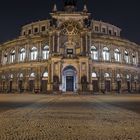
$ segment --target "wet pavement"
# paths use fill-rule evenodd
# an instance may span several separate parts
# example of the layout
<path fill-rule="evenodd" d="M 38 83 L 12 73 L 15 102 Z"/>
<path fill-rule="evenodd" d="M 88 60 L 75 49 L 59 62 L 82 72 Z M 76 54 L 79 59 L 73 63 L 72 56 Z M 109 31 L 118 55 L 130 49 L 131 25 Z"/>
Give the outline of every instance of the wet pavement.
<path fill-rule="evenodd" d="M 140 95 L 97 95 L 93 96 L 63 95 L 47 95 L 19 94 L 0 94 L 0 140 L 140 140 Z"/>

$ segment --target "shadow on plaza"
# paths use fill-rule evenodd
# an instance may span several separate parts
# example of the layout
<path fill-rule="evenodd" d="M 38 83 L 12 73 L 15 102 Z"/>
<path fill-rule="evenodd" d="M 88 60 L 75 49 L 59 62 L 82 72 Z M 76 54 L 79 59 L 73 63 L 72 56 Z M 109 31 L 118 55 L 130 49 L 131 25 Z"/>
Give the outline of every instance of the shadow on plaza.
<path fill-rule="evenodd" d="M 128 110 L 135 112 L 140 114 L 140 102 L 138 101 L 110 101 L 94 102 L 94 99 L 92 102 L 86 101 L 60 101 L 54 100 L 56 101 L 48 102 L 39 102 L 39 103 L 35 101 L 31 102 L 32 101 L 25 102 L 21 101 L 15 102 L 0 102 L 0 112 L 4 112 L 8 110 L 20 108 L 27 107 L 33 109 L 37 109 L 41 108 L 54 110 L 69 110 L 67 111 L 72 110 L 80 109 L 91 110 L 96 109 L 96 110 L 100 109 L 100 107 L 105 109 L 108 110 L 109 108 L 109 107 L 113 106 Z M 107 109 L 106 106 L 106 105 L 108 105 Z"/>
<path fill-rule="evenodd" d="M 132 111 L 136 113 L 139 113 L 140 115 L 140 102 L 136 101 L 130 102 L 124 101 L 126 102 L 121 101 L 123 102 L 119 101 L 120 102 L 105 102 L 116 107 L 122 108 L 128 110 Z"/>

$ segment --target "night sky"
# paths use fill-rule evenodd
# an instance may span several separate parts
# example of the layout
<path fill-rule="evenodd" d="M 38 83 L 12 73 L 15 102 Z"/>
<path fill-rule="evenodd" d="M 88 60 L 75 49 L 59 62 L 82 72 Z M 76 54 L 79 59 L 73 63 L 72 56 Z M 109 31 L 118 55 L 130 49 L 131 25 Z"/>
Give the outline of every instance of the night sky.
<path fill-rule="evenodd" d="M 16 38 L 19 35 L 21 26 L 32 22 L 49 18 L 49 12 L 51 11 L 52 7 L 53 0 L 1 0 L 0 7 L 0 43 L 9 40 Z M 110 23 L 119 27 L 122 28 L 122 37 L 130 40 L 140 44 L 140 5 L 138 0 L 88 0 L 88 8 L 91 13 L 92 13 L 92 17 L 97 20 L 101 20 Z M 58 9 L 61 10 L 63 9 L 63 4 L 62 0 L 54 0 L 58 6 Z M 78 0 L 78 10 L 82 10 L 83 6 L 83 0 Z"/>

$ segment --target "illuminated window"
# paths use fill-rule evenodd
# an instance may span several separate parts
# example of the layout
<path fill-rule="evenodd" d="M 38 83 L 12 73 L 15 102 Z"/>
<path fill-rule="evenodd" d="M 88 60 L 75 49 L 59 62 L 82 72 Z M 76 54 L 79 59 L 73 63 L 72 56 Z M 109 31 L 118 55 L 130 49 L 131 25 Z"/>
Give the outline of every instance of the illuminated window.
<path fill-rule="evenodd" d="M 16 55 L 15 54 L 15 50 L 13 50 L 10 55 L 10 62 L 13 63 L 14 63 Z"/>
<path fill-rule="evenodd" d="M 130 75 L 126 75 L 126 78 L 129 79 L 130 79 Z"/>
<path fill-rule="evenodd" d="M 3 59 L 3 64 L 6 64 L 8 61 L 8 55 L 9 54 L 5 53 Z"/>
<path fill-rule="evenodd" d="M 37 60 L 37 56 L 38 54 L 36 46 L 35 48 L 34 46 L 31 50 L 31 57 L 30 55 L 31 59 L 32 60 Z"/>
<path fill-rule="evenodd" d="M 132 61 L 135 66 L 137 62 L 136 61 L 136 57 L 133 53 L 132 56 Z"/>
<path fill-rule="evenodd" d="M 11 73 L 9 77 L 11 78 L 9 79 L 11 79 L 15 78 L 14 77 L 13 73 L 12 75 Z"/>
<path fill-rule="evenodd" d="M 116 62 L 120 62 L 120 53 L 119 49 L 115 49 L 114 55 L 115 59 Z"/>
<path fill-rule="evenodd" d="M 117 78 L 121 78 L 121 75 L 119 74 L 117 74 Z"/>
<path fill-rule="evenodd" d="M 31 73 L 30 76 L 31 78 L 35 78 L 35 73 Z"/>
<path fill-rule="evenodd" d="M 128 53 L 129 52 L 125 51 L 124 58 L 125 62 L 128 63 L 129 63 L 129 58 Z"/>
<path fill-rule="evenodd" d="M 20 73 L 19 76 L 19 78 L 23 78 L 23 73 Z"/>
<path fill-rule="evenodd" d="M 25 59 L 25 50 L 26 49 L 22 48 L 19 53 L 19 61 L 24 61 Z"/>
<path fill-rule="evenodd" d="M 106 47 L 104 47 L 103 50 L 103 57 L 104 61 L 109 61 L 110 59 L 110 53 L 108 48 Z"/>
<path fill-rule="evenodd" d="M 98 60 L 98 52 L 96 47 L 94 46 L 92 46 L 91 49 L 91 59 L 94 60 Z"/>
<path fill-rule="evenodd" d="M 42 53 L 43 57 L 42 55 L 43 59 L 44 60 L 50 59 L 49 58 L 49 46 L 45 46 L 43 49 Z"/>
<path fill-rule="evenodd" d="M 92 78 L 96 78 L 97 76 L 97 75 L 94 71 L 92 74 Z"/>
<path fill-rule="evenodd" d="M 44 78 L 48 77 L 48 72 L 45 72 L 43 75 L 43 77 L 46 77 Z"/>
<path fill-rule="evenodd" d="M 109 78 L 110 77 L 109 73 L 105 73 L 104 76 L 105 78 Z"/>

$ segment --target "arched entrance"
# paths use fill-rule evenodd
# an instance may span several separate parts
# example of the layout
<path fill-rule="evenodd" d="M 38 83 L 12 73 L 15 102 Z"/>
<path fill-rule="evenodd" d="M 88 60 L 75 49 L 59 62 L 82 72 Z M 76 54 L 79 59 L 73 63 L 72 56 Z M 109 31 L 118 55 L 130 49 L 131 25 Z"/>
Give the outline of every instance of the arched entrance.
<path fill-rule="evenodd" d="M 43 73 L 41 83 L 41 92 L 46 93 L 47 91 L 48 77 L 48 72 L 47 71 Z"/>
<path fill-rule="evenodd" d="M 72 91 L 72 92 L 77 90 L 77 72 L 75 68 L 75 67 L 72 66 L 68 66 L 64 68 L 62 74 L 62 91 L 66 92 L 67 91 Z"/>
<path fill-rule="evenodd" d="M 35 73 L 31 73 L 29 79 L 29 92 L 33 92 L 35 88 L 35 77 L 36 77 Z"/>

